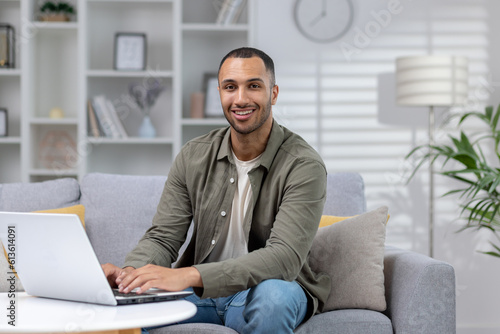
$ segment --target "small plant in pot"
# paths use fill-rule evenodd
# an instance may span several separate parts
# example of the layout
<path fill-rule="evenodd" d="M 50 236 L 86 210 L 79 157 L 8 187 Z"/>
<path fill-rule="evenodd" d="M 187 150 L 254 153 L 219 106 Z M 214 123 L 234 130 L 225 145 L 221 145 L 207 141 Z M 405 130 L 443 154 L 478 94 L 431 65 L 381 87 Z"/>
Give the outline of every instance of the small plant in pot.
<path fill-rule="evenodd" d="M 70 20 L 71 15 L 75 15 L 75 10 L 72 4 L 68 2 L 62 1 L 44 1 L 40 7 L 41 17 L 40 16 L 41 21 L 60 22 L 65 22 Z"/>

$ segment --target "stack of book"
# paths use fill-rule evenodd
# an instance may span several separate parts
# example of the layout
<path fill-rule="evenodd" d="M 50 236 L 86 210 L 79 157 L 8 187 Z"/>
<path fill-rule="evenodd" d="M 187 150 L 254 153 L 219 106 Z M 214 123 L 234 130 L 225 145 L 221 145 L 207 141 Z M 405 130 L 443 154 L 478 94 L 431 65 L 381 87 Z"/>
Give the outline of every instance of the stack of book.
<path fill-rule="evenodd" d="M 127 138 L 128 136 L 121 120 L 112 102 L 103 95 L 98 95 L 88 100 L 88 120 L 90 137 L 105 137 L 114 139 Z"/>
<path fill-rule="evenodd" d="M 237 21 L 244 7 L 246 0 L 223 0 L 218 15 L 216 22 L 217 24 L 224 25 L 235 24 Z"/>

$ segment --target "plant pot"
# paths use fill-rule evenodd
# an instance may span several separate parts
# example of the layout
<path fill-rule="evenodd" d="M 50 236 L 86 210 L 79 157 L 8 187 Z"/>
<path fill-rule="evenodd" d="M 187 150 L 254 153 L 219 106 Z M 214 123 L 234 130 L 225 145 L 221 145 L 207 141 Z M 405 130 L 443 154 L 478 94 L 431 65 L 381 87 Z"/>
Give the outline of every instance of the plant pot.
<path fill-rule="evenodd" d="M 40 18 L 42 20 L 40 21 L 51 22 L 65 22 L 69 21 L 69 16 L 66 14 L 60 14 L 52 13 L 50 14 L 42 14 Z"/>

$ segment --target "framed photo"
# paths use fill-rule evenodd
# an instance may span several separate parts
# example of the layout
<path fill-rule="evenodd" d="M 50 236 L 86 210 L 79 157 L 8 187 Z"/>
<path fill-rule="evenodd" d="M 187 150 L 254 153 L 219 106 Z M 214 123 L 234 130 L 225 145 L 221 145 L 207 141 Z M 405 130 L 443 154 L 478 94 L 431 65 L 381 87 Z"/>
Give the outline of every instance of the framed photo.
<path fill-rule="evenodd" d="M 7 113 L 7 109 L 4 108 L 0 108 L 0 137 L 6 137 L 8 134 L 8 126 L 7 121 L 8 123 Z"/>
<path fill-rule="evenodd" d="M 114 70 L 146 70 L 146 48 L 147 44 L 146 35 L 143 33 L 115 33 L 114 56 Z"/>
<path fill-rule="evenodd" d="M 205 117 L 219 117 L 219 118 L 224 116 L 222 108 L 221 103 L 220 97 L 218 89 L 218 79 L 216 73 L 206 73 L 204 76 L 205 105 L 204 112 Z"/>

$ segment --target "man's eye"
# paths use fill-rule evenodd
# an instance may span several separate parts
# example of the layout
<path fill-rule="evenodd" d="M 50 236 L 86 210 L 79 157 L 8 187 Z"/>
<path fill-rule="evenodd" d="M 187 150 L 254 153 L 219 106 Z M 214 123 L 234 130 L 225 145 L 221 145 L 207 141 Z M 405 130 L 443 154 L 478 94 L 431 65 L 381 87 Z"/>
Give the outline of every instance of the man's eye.
<path fill-rule="evenodd" d="M 259 88 L 260 88 L 260 85 L 258 84 L 253 84 L 252 83 L 251 88 L 256 88 L 254 89 Z"/>
<path fill-rule="evenodd" d="M 236 87 L 233 85 L 228 85 L 224 87 L 226 88 L 224 89 L 228 90 L 232 90 Z"/>

